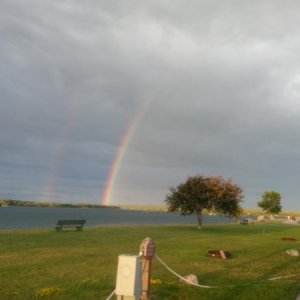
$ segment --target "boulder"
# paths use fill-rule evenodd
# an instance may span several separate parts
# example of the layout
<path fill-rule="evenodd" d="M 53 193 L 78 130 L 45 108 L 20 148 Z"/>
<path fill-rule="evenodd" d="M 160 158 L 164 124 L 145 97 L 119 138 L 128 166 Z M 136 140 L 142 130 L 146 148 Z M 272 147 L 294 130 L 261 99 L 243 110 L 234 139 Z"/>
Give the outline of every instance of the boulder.
<path fill-rule="evenodd" d="M 188 284 L 198 284 L 198 280 L 196 275 L 192 274 L 189 274 L 182 277 L 186 280 L 180 279 L 180 283 L 186 284 L 190 285 Z"/>
<path fill-rule="evenodd" d="M 265 216 L 261 215 L 257 217 L 257 221 L 262 222 L 264 221 L 264 217 Z"/>
<path fill-rule="evenodd" d="M 286 253 L 291 256 L 299 256 L 299 251 L 295 249 L 289 249 L 285 251 L 287 252 Z"/>

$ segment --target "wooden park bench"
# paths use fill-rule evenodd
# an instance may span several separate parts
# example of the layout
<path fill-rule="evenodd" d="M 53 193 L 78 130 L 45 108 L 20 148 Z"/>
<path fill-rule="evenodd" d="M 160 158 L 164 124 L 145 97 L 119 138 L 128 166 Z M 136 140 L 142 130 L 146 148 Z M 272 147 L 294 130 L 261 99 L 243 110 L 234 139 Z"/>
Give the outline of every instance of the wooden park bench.
<path fill-rule="evenodd" d="M 82 219 L 76 220 L 72 220 L 68 219 L 70 220 L 59 220 L 57 221 L 57 225 L 55 227 L 56 231 L 62 231 L 63 227 L 73 227 L 75 226 L 77 231 L 81 231 L 83 227 L 83 226 L 86 222 L 86 220 Z"/>
<path fill-rule="evenodd" d="M 248 225 L 249 222 L 248 219 L 244 219 L 242 220 L 241 220 L 240 224 L 244 225 Z"/>

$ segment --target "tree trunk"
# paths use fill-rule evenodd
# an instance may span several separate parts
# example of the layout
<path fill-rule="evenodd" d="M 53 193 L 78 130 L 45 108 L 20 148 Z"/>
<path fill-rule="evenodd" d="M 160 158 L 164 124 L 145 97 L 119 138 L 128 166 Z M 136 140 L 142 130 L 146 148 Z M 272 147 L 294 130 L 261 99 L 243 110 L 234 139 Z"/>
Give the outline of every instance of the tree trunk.
<path fill-rule="evenodd" d="M 203 219 L 202 210 L 196 212 L 198 225 L 198 229 L 201 230 L 202 228 Z"/>

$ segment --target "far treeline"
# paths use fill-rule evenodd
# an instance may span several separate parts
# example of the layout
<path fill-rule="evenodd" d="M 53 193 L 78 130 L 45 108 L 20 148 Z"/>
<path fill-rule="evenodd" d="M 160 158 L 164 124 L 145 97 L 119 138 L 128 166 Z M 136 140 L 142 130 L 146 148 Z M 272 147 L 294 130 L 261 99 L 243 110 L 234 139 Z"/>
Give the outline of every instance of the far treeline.
<path fill-rule="evenodd" d="M 120 208 L 117 206 L 108 206 L 92 204 L 75 204 L 67 203 L 47 202 L 26 201 L 18 200 L 4 199 L 0 199 L 0 206 L 15 206 L 36 207 L 61 207 L 82 208 Z"/>

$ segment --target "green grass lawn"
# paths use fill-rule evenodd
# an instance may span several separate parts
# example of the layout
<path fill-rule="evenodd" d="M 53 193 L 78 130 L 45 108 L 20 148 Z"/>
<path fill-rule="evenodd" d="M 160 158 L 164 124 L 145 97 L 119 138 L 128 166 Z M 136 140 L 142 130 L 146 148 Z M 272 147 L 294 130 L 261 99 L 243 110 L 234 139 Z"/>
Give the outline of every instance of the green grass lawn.
<path fill-rule="evenodd" d="M 161 284 L 152 285 L 152 299 L 176 299 L 184 300 L 199 299 L 220 300 L 229 299 L 294 300 L 300 292 L 300 275 L 270 282 L 268 278 L 300 273 L 300 257 L 289 257 L 284 251 L 292 248 L 300 250 L 300 226 L 286 225 L 275 223 L 261 223 L 244 226 L 240 225 L 205 225 L 202 231 L 197 230 L 195 226 L 161 226 L 84 228 L 83 232 L 70 231 L 56 232 L 52 229 L 9 231 L 0 231 L 0 299 L 104 299 L 114 290 L 116 277 L 118 254 L 138 254 L 140 244 L 145 237 L 150 236 L 156 243 L 156 253 L 176 272 L 183 275 L 191 273 L 197 275 L 200 284 L 217 286 L 217 289 L 205 289 L 179 284 L 179 280 L 159 263 L 157 259 L 153 260 L 152 279 L 161 279 Z M 227 260 L 216 259 L 207 256 L 207 252 L 214 249 L 222 249 L 230 252 L 233 257 Z M 283 241 L 282 237 L 295 237 L 297 242 Z"/>

